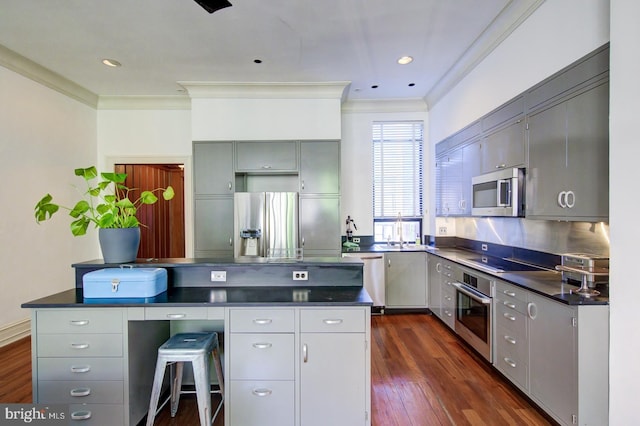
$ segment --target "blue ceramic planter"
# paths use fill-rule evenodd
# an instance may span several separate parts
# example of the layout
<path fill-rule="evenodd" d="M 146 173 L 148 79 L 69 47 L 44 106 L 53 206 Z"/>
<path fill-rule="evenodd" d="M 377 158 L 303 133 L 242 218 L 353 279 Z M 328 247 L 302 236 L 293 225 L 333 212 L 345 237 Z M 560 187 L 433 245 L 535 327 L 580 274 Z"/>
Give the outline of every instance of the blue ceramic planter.
<path fill-rule="evenodd" d="M 125 263 L 132 262 L 136 260 L 140 242 L 140 227 L 133 228 L 103 228 L 99 229 L 99 241 L 105 263 Z"/>

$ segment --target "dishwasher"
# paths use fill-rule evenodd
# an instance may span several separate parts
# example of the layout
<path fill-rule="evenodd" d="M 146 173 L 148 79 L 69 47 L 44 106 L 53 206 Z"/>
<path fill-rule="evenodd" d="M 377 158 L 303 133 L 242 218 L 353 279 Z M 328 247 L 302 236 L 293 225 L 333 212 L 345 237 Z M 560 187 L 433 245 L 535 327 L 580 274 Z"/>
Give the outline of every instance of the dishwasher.
<path fill-rule="evenodd" d="M 356 257 L 361 259 L 364 263 L 363 274 L 364 287 L 373 301 L 372 314 L 384 314 L 385 304 L 385 277 L 384 256 L 380 253 L 366 253 L 351 252 L 347 253 L 343 253 L 343 257 Z"/>

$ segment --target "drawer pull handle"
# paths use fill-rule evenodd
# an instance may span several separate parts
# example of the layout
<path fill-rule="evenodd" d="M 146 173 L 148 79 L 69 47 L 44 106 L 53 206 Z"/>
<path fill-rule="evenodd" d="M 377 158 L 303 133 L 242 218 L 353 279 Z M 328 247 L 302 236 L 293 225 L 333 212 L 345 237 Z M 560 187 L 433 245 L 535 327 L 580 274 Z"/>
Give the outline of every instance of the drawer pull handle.
<path fill-rule="evenodd" d="M 89 324 L 89 320 L 71 320 L 70 323 L 70 325 L 77 326 L 84 326 Z"/>
<path fill-rule="evenodd" d="M 510 297 L 514 297 L 517 295 L 513 292 L 508 290 L 504 290 L 503 292 L 504 294 L 510 296 Z"/>
<path fill-rule="evenodd" d="M 511 337 L 512 336 L 505 335 L 504 338 L 508 343 L 515 345 L 517 343 L 515 338 Z"/>
<path fill-rule="evenodd" d="M 324 319 L 323 322 L 328 325 L 337 325 L 342 323 L 344 321 L 341 319 Z"/>
<path fill-rule="evenodd" d="M 308 362 L 308 348 L 307 344 L 303 344 L 303 362 L 306 363 Z"/>
<path fill-rule="evenodd" d="M 91 389 L 89 388 L 75 388 L 77 389 L 73 389 L 70 391 L 70 395 L 74 397 L 85 397 L 90 395 L 91 393 Z"/>
<path fill-rule="evenodd" d="M 71 413 L 71 419 L 74 420 L 85 420 L 90 419 L 92 415 L 91 411 L 76 411 Z"/>
<path fill-rule="evenodd" d="M 264 397 L 268 396 L 272 394 L 272 390 L 264 388 L 259 388 L 261 389 L 255 389 L 251 392 L 255 395 L 259 397 Z"/>
<path fill-rule="evenodd" d="M 88 373 L 91 369 L 92 368 L 88 365 L 84 366 L 71 366 L 70 369 L 72 373 Z"/>
<path fill-rule="evenodd" d="M 175 313 L 173 314 L 167 314 L 166 317 L 172 319 L 178 319 L 185 318 L 186 316 L 186 314 L 182 313 Z"/>
<path fill-rule="evenodd" d="M 90 345 L 87 343 L 71 343 L 71 347 L 74 349 L 85 349 L 89 348 Z"/>
<path fill-rule="evenodd" d="M 503 316 L 507 319 L 511 321 L 515 321 L 516 319 L 516 317 L 507 313 L 504 313 Z"/>
<path fill-rule="evenodd" d="M 516 305 L 512 303 L 505 301 L 502 303 L 509 308 L 514 309 L 516 308 Z"/>
<path fill-rule="evenodd" d="M 513 368 L 516 368 L 517 363 L 509 358 L 505 357 L 504 359 L 505 363 L 506 363 Z"/>
<path fill-rule="evenodd" d="M 267 349 L 272 347 L 272 344 L 270 343 L 254 343 L 253 346 L 254 348 L 259 349 Z"/>
<path fill-rule="evenodd" d="M 272 320 L 270 319 L 254 319 L 253 322 L 258 325 L 267 325 L 272 323 Z"/>

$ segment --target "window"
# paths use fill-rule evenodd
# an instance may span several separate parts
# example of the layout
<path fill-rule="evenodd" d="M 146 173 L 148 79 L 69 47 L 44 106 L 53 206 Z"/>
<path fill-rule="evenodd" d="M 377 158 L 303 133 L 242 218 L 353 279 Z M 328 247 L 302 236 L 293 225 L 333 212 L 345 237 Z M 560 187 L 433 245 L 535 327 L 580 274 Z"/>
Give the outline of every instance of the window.
<path fill-rule="evenodd" d="M 414 241 L 417 235 L 421 235 L 421 227 L 423 212 L 423 123 L 419 121 L 400 121 L 396 122 L 373 122 L 373 200 L 374 234 L 376 242 L 400 241 L 399 229 L 402 228 L 402 241 Z M 401 226 L 397 221 L 401 217 Z"/>

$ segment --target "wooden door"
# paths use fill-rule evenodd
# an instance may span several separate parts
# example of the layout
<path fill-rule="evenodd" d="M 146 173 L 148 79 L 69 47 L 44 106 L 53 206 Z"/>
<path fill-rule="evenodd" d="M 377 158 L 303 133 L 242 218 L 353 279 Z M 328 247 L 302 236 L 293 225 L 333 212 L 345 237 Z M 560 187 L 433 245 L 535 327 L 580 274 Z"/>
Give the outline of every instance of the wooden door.
<path fill-rule="evenodd" d="M 131 197 L 132 201 L 140 195 L 141 191 L 172 186 L 175 192 L 175 197 L 168 202 L 163 200 L 161 192 L 155 194 L 161 199 L 153 205 L 143 205 L 138 208 L 137 219 L 145 226 L 141 226 L 141 242 L 137 258 L 162 258 L 185 257 L 184 195 L 184 173 L 182 165 L 178 164 L 116 164 L 115 169 L 116 173 L 127 173 L 126 187 L 137 189 Z"/>

